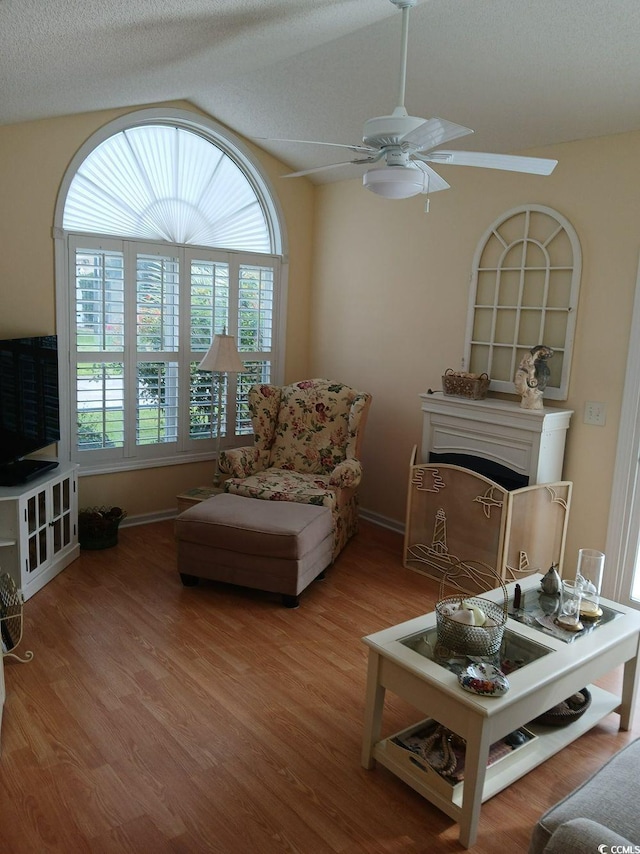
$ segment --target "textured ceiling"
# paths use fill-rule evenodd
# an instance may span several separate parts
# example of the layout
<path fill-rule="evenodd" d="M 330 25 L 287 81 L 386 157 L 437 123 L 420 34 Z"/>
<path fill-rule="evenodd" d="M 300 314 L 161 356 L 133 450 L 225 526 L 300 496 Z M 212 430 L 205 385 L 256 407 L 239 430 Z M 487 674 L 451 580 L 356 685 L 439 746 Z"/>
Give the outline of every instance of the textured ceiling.
<path fill-rule="evenodd" d="M 187 99 L 243 136 L 289 137 L 348 143 L 359 143 L 366 118 L 391 113 L 398 100 L 401 13 L 386 0 L 51 0 L 0 0 L 0 124 L 180 98 Z M 475 129 L 476 134 L 448 147 L 510 153 L 543 145 L 640 128 L 640 2 L 634 0 L 421 0 L 411 12 L 406 103 L 409 113 L 423 117 L 439 116 Z M 259 143 L 296 169 L 347 159 L 340 150 L 272 142 Z M 351 167 L 320 173 L 314 181 L 336 180 L 355 174 Z"/>

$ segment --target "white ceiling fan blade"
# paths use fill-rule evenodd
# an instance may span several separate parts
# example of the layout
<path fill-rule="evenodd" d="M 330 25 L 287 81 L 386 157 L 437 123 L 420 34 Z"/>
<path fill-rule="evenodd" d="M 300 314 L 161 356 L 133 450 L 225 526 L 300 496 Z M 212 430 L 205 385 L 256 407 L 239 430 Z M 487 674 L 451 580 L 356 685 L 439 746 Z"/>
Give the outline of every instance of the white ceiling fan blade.
<path fill-rule="evenodd" d="M 426 163 L 414 160 L 416 166 L 427 175 L 427 186 L 423 192 L 430 194 L 437 191 L 449 189 L 450 185 L 437 173 L 429 166 Z"/>
<path fill-rule="evenodd" d="M 503 170 L 542 175 L 550 175 L 559 161 L 550 159 L 468 151 L 438 150 L 424 155 L 425 160 L 432 162 L 455 165 L 470 166 Z"/>
<path fill-rule="evenodd" d="M 377 156 L 368 158 L 356 160 L 352 160 L 329 164 L 311 168 L 292 173 L 289 173 L 282 176 L 284 178 L 292 178 L 299 177 L 318 172 L 349 165 L 372 164 L 381 158 Z"/>
<path fill-rule="evenodd" d="M 399 144 L 407 143 L 417 146 L 418 151 L 427 151 L 445 142 L 473 133 L 473 130 L 434 116 L 400 138 Z"/>
<path fill-rule="evenodd" d="M 345 144 L 329 142 L 309 140 L 279 138 L 267 137 L 252 137 L 253 140 L 280 142 L 303 144 L 318 145 L 345 148 L 358 153 L 372 154 L 377 152 L 377 149 L 364 145 L 359 145 Z"/>

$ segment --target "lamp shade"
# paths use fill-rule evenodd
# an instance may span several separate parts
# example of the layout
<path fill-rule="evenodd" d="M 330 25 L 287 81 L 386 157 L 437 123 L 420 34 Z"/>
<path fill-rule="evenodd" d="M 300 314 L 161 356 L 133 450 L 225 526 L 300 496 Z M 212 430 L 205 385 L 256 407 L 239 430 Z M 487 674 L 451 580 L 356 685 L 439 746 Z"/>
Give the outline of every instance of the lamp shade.
<path fill-rule="evenodd" d="M 409 198 L 426 190 L 426 174 L 417 168 L 389 166 L 367 170 L 363 177 L 363 183 L 366 188 L 375 193 L 386 198 L 397 199 Z"/>
<path fill-rule="evenodd" d="M 223 372 L 240 372 L 244 370 L 244 364 L 240 358 L 237 350 L 234 336 L 225 333 L 214 335 L 212 343 L 209 349 L 198 366 L 200 370 Z"/>

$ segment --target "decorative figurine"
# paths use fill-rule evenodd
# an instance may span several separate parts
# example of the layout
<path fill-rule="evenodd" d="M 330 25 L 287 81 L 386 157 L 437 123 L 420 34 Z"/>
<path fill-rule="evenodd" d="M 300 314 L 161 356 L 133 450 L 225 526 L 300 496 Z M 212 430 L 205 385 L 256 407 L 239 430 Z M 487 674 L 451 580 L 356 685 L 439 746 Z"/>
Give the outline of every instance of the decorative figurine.
<path fill-rule="evenodd" d="M 522 359 L 516 372 L 514 383 L 516 390 L 521 396 L 521 408 L 530 409 L 543 409 L 543 392 L 547 385 L 550 375 L 550 369 L 546 363 L 553 355 L 553 350 L 545 345 L 536 345 Z"/>
<path fill-rule="evenodd" d="M 559 593 L 561 589 L 561 580 L 557 570 L 557 564 L 553 564 L 541 581 L 541 586 L 542 590 L 545 594 L 554 595 Z"/>
<path fill-rule="evenodd" d="M 514 611 L 519 611 L 521 607 L 522 593 L 520 584 L 516 584 L 514 591 Z"/>

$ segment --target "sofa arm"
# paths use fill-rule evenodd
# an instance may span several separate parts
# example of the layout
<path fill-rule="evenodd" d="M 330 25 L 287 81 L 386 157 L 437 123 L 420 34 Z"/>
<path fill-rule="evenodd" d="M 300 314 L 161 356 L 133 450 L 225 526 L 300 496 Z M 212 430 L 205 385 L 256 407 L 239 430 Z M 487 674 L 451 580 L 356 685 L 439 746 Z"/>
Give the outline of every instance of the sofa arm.
<path fill-rule="evenodd" d="M 338 488 L 354 488 L 359 485 L 362 477 L 362 467 L 360 462 L 355 459 L 346 459 L 337 465 L 331 473 L 329 481 L 330 486 Z"/>
<path fill-rule="evenodd" d="M 257 473 L 267 467 L 268 459 L 268 452 L 253 446 L 244 446 L 239 448 L 221 451 L 219 463 L 220 470 L 225 474 L 229 474 L 233 477 L 247 477 Z"/>
<path fill-rule="evenodd" d="M 617 845 L 619 851 L 632 851 L 636 848 L 633 843 L 601 824 L 590 819 L 581 817 L 569 820 L 558 826 L 550 838 L 544 849 L 544 854 L 588 854 L 594 854 L 599 851 L 611 852 Z"/>

